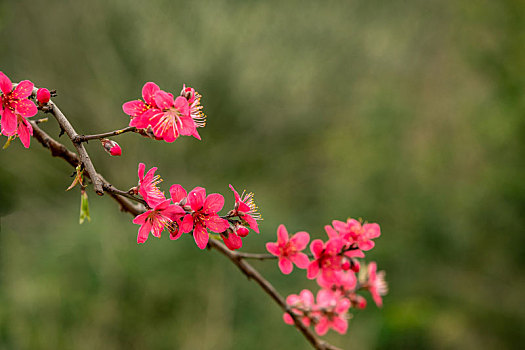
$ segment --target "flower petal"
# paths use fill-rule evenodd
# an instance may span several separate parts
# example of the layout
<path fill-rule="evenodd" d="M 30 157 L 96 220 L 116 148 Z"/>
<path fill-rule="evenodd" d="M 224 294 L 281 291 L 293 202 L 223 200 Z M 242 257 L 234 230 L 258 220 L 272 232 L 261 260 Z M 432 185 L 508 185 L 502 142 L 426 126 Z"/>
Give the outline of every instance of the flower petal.
<path fill-rule="evenodd" d="M 209 216 L 206 221 L 206 227 L 212 231 L 217 233 L 221 233 L 227 230 L 230 226 L 228 221 L 219 217 L 220 216 L 213 215 L 215 216 Z"/>
<path fill-rule="evenodd" d="M 29 148 L 30 142 L 30 138 L 33 134 L 33 129 L 31 125 L 26 119 L 22 118 L 18 125 L 18 129 L 17 132 L 20 139 L 25 148 Z"/>
<path fill-rule="evenodd" d="M 324 248 L 324 244 L 322 240 L 318 239 L 317 239 L 311 242 L 310 249 L 315 258 L 317 258 L 321 255 Z"/>
<path fill-rule="evenodd" d="M 186 190 L 179 184 L 175 184 L 170 187 L 169 191 L 171 195 L 171 197 L 174 203 L 180 203 L 185 197 L 186 199 L 187 194 Z"/>
<path fill-rule="evenodd" d="M 156 106 L 154 97 L 156 92 L 160 90 L 159 86 L 156 84 L 152 82 L 147 82 L 143 87 L 142 92 L 142 96 L 144 100 L 148 105 L 152 106 Z"/>
<path fill-rule="evenodd" d="M 289 257 L 296 266 L 302 269 L 306 269 L 309 265 L 310 262 L 307 255 L 303 253 L 296 253 L 296 254 Z"/>
<path fill-rule="evenodd" d="M 12 90 L 12 83 L 10 79 L 2 72 L 0 72 L 0 90 L 1 90 L 3 94 L 9 94 Z"/>
<path fill-rule="evenodd" d="M 194 229 L 193 236 L 194 234 L 194 239 L 197 245 L 200 249 L 205 249 L 209 239 L 209 235 L 206 229 L 206 228 L 199 224 L 197 224 Z"/>
<path fill-rule="evenodd" d="M 24 117 L 28 118 L 33 116 L 37 114 L 38 110 L 35 104 L 31 101 L 27 99 L 22 99 L 14 103 L 16 113 Z"/>
<path fill-rule="evenodd" d="M 288 233 L 286 228 L 282 223 L 278 228 L 277 232 L 278 242 L 280 244 L 284 244 L 288 242 L 289 240 L 289 238 Z"/>
<path fill-rule="evenodd" d="M 162 90 L 160 90 L 155 93 L 154 101 L 155 99 L 156 104 L 159 108 L 164 110 L 174 106 L 174 102 L 173 97 L 172 95 Z"/>
<path fill-rule="evenodd" d="M 140 225 L 144 224 L 147 218 L 152 211 L 150 210 L 149 210 L 145 212 L 136 216 L 133 220 L 134 225 L 135 224 L 139 224 Z"/>
<path fill-rule="evenodd" d="M 246 221 L 251 229 L 257 233 L 259 233 L 260 232 L 256 220 L 250 215 L 246 215 L 242 216 L 242 219 Z"/>
<path fill-rule="evenodd" d="M 268 242 L 267 244 L 266 242 L 266 247 L 267 251 L 273 255 L 278 256 L 280 255 L 280 250 L 278 244 L 274 242 Z"/>
<path fill-rule="evenodd" d="M 204 188 L 200 187 L 195 187 L 188 195 L 188 202 L 192 210 L 197 211 L 203 208 L 204 203 L 206 196 L 206 192 Z"/>
<path fill-rule="evenodd" d="M 206 213 L 210 214 L 214 214 L 221 210 L 223 208 L 224 204 L 224 197 L 221 195 L 216 193 L 212 193 L 206 197 L 203 207 L 203 211 Z"/>
<path fill-rule="evenodd" d="M 283 315 L 283 319 L 286 324 L 290 325 L 294 325 L 294 322 L 292 318 L 289 313 L 284 313 Z"/>
<path fill-rule="evenodd" d="M 185 215 L 182 221 L 181 225 L 180 230 L 185 233 L 190 233 L 193 228 L 193 219 L 192 215 L 188 215 L 190 214 L 186 215 Z"/>
<path fill-rule="evenodd" d="M 189 104 L 187 99 L 181 96 L 178 96 L 175 100 L 173 105 L 174 105 L 177 110 L 184 116 L 190 117 L 191 121 L 193 121 L 190 116 L 190 111 Z"/>
<path fill-rule="evenodd" d="M 307 278 L 309 279 L 313 279 L 318 275 L 319 271 L 319 266 L 317 261 L 311 261 L 307 268 Z"/>
<path fill-rule="evenodd" d="M 287 275 L 291 273 L 293 269 L 293 265 L 291 261 L 287 258 L 282 258 L 282 256 L 279 260 L 278 265 L 280 269 L 283 274 Z"/>
<path fill-rule="evenodd" d="M 147 221 L 140 227 L 138 232 L 137 243 L 144 243 L 148 238 L 152 226 L 150 221 Z"/>
<path fill-rule="evenodd" d="M 326 317 L 322 317 L 316 325 L 315 328 L 316 333 L 320 336 L 322 336 L 326 334 L 329 328 L 329 322 L 327 318 Z"/>
<path fill-rule="evenodd" d="M 145 103 L 141 100 L 135 100 L 124 103 L 122 106 L 124 113 L 130 116 L 134 117 L 138 117 L 142 115 L 148 109 Z"/>
<path fill-rule="evenodd" d="M 12 98 L 18 99 L 22 99 L 26 98 L 31 95 L 34 85 L 31 81 L 27 80 L 24 80 L 19 83 L 16 87 L 11 94 Z"/>
<path fill-rule="evenodd" d="M 336 331 L 341 334 L 345 334 L 347 330 L 348 326 L 348 322 L 347 320 L 340 317 L 334 317 L 332 320 L 332 328 Z"/>
<path fill-rule="evenodd" d="M 145 165 L 144 163 L 139 163 L 138 172 L 138 174 L 139 180 L 143 181 L 142 180 L 144 179 Z"/>
<path fill-rule="evenodd" d="M 5 108 L 1 117 L 0 123 L 2 127 L 2 134 L 8 136 L 12 135 L 16 132 L 17 126 L 17 118 L 13 111 L 9 108 Z"/>
<path fill-rule="evenodd" d="M 308 244 L 310 239 L 310 235 L 306 232 L 304 231 L 300 231 L 295 234 L 290 240 L 291 244 L 293 244 L 298 251 L 305 249 Z"/>

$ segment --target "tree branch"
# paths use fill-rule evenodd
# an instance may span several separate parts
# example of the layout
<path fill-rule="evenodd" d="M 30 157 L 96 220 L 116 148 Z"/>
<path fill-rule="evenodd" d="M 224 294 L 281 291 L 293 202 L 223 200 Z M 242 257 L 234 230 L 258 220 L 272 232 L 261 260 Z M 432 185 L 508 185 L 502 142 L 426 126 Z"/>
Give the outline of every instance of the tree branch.
<path fill-rule="evenodd" d="M 135 127 L 126 127 L 126 128 L 109 132 L 99 134 L 87 135 L 77 135 L 72 141 L 76 143 L 80 143 L 95 139 L 100 139 L 119 135 L 128 132 L 137 132 L 137 128 Z"/>
<path fill-rule="evenodd" d="M 231 251 L 222 243 L 212 238 L 209 241 L 208 246 L 216 250 L 225 256 L 240 269 L 243 274 L 257 283 L 279 306 L 283 311 L 289 313 L 295 323 L 295 327 L 299 330 L 311 345 L 318 350 L 342 350 L 318 338 L 311 329 L 305 326 L 286 303 L 285 299 L 280 295 L 270 282 L 265 279 L 258 271 L 245 260 L 249 258 L 254 259 L 268 259 L 271 257 L 267 254 L 254 254 Z M 51 152 L 52 156 L 61 158 L 68 162 L 71 166 L 76 167 L 84 159 L 88 161 L 92 168 L 92 172 L 87 172 L 87 176 L 92 180 L 97 179 L 101 190 L 105 191 L 120 205 L 121 211 L 127 212 L 134 216 L 136 216 L 144 212 L 145 208 L 134 205 L 129 199 L 142 203 L 142 201 L 127 192 L 116 189 L 113 185 L 105 180 L 101 175 L 96 172 L 86 151 L 80 142 L 73 142 L 78 151 L 84 153 L 84 157 L 80 157 L 75 153 L 70 151 L 62 144 L 55 140 L 41 129 L 40 129 L 35 121 L 30 121 L 33 128 L 33 137 Z M 57 120 L 65 126 L 66 132 L 71 139 L 77 135 L 71 125 L 57 107 L 53 103 L 53 113 L 58 115 Z M 275 258 L 272 254 L 271 259 Z"/>

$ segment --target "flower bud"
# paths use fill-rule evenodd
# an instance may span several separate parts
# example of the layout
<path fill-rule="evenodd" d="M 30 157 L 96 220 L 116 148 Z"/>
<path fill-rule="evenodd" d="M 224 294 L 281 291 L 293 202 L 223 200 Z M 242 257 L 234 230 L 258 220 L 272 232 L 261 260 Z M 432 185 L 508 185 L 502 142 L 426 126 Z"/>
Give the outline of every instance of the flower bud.
<path fill-rule="evenodd" d="M 351 264 L 350 263 L 347 259 L 345 259 L 342 264 L 341 266 L 343 270 L 347 271 L 348 270 L 351 268 Z"/>
<path fill-rule="evenodd" d="M 242 237 L 246 237 L 249 233 L 249 230 L 245 227 L 241 225 L 240 224 L 237 228 L 236 232 L 238 236 Z"/>
<path fill-rule="evenodd" d="M 41 106 L 46 104 L 49 102 L 51 95 L 49 90 L 45 88 L 39 88 L 37 92 L 37 96 L 36 97 L 38 102 Z"/>
<path fill-rule="evenodd" d="M 230 229 L 229 229 L 222 233 L 220 234 L 225 244 L 230 250 L 234 250 L 238 249 L 242 247 L 242 239 Z"/>
<path fill-rule="evenodd" d="M 106 152 L 113 156 L 120 156 L 122 153 L 121 147 L 115 141 L 107 139 L 101 139 L 101 142 Z"/>
<path fill-rule="evenodd" d="M 366 308 L 367 302 L 365 298 L 359 295 L 357 295 L 356 306 L 357 308 L 362 309 Z"/>

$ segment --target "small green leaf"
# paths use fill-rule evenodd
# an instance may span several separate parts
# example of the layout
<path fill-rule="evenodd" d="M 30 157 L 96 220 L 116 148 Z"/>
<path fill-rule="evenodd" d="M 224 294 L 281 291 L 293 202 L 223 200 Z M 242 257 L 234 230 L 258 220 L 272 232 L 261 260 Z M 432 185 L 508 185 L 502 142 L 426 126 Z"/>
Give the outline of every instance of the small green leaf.
<path fill-rule="evenodd" d="M 86 192 L 83 188 L 81 191 L 81 201 L 80 212 L 79 223 L 82 224 L 85 220 L 86 219 L 91 222 L 91 220 L 89 212 L 89 208 L 88 197 Z"/>

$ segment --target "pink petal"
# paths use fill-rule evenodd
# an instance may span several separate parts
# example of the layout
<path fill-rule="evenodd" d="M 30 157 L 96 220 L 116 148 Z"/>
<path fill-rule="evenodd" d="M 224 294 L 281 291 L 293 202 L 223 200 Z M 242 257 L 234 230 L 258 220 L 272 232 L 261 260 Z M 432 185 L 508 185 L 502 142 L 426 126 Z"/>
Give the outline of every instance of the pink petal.
<path fill-rule="evenodd" d="M 166 209 L 162 211 L 162 214 L 166 216 L 171 220 L 173 221 L 177 220 L 184 215 L 185 215 L 185 213 L 184 209 L 177 205 L 169 205 Z"/>
<path fill-rule="evenodd" d="M 24 117 L 28 118 L 33 116 L 37 114 L 38 110 L 35 104 L 31 101 L 27 99 L 23 99 L 14 103 L 16 113 Z"/>
<path fill-rule="evenodd" d="M 309 259 L 307 255 L 303 253 L 296 253 L 296 254 L 289 257 L 296 266 L 302 269 L 306 269 L 310 263 Z"/>
<path fill-rule="evenodd" d="M 283 274 L 287 275 L 291 273 L 293 269 L 293 265 L 291 261 L 289 259 L 285 258 L 280 258 L 278 264 L 278 265 L 280 269 Z"/>
<path fill-rule="evenodd" d="M 182 126 L 180 129 L 180 134 L 183 135 L 187 136 L 191 136 L 195 133 L 196 129 L 196 127 L 195 123 L 191 117 L 187 116 L 181 116 L 180 119 Z"/>
<path fill-rule="evenodd" d="M 209 235 L 206 229 L 206 228 L 199 224 L 197 224 L 194 229 L 193 236 L 194 234 L 194 239 L 197 245 L 200 249 L 205 249 L 209 239 Z"/>
<path fill-rule="evenodd" d="M 327 318 L 326 317 L 322 317 L 315 327 L 315 329 L 316 333 L 320 336 L 322 336 L 326 334 L 329 328 L 329 323 Z"/>
<path fill-rule="evenodd" d="M 335 312 L 339 313 L 343 313 L 347 311 L 350 308 L 351 304 L 350 300 L 346 298 L 343 298 L 339 300 L 335 309 Z"/>
<path fill-rule="evenodd" d="M 343 232 L 348 230 L 348 227 L 346 223 L 338 220 L 334 220 L 333 219 L 332 224 L 336 231 Z"/>
<path fill-rule="evenodd" d="M 380 231 L 380 227 L 378 224 L 374 223 L 370 224 L 365 224 L 363 227 L 369 239 L 373 239 L 378 237 L 381 235 Z"/>
<path fill-rule="evenodd" d="M 179 184 L 176 184 L 171 186 L 169 191 L 171 195 L 171 197 L 174 203 L 178 203 L 182 201 L 185 197 L 186 199 L 187 194 L 186 190 Z"/>
<path fill-rule="evenodd" d="M 289 240 L 288 232 L 283 224 L 281 224 L 278 228 L 277 232 L 278 242 L 280 244 L 284 244 L 288 242 Z"/>
<path fill-rule="evenodd" d="M 185 216 L 181 224 L 180 230 L 185 233 L 190 233 L 193 228 L 193 219 L 192 215 L 189 215 L 189 214 Z"/>
<path fill-rule="evenodd" d="M 334 230 L 331 226 L 327 225 L 325 226 L 325 230 L 329 238 L 335 238 L 339 237 L 339 233 Z"/>
<path fill-rule="evenodd" d="M 140 227 L 138 232 L 137 243 L 144 243 L 148 238 L 152 226 L 150 221 L 147 221 Z"/>
<path fill-rule="evenodd" d="M 204 203 L 206 196 L 206 192 L 204 188 L 200 187 L 195 187 L 188 195 L 188 202 L 192 210 L 197 211 L 203 208 Z"/>
<path fill-rule="evenodd" d="M 311 242 L 310 249 L 315 258 L 317 258 L 321 255 L 324 248 L 324 244 L 322 240 L 318 239 L 315 240 Z"/>
<path fill-rule="evenodd" d="M 172 240 L 176 240 L 180 238 L 183 232 L 179 229 L 180 230 L 175 230 L 174 232 L 170 232 L 170 239 Z"/>
<path fill-rule="evenodd" d="M 153 211 L 149 210 L 144 213 L 138 215 L 134 218 L 133 223 L 137 224 L 142 225 L 146 222 L 146 220 L 151 212 Z"/>
<path fill-rule="evenodd" d="M 313 261 L 308 265 L 307 270 L 307 278 L 309 279 L 313 279 L 318 275 L 319 271 L 319 266 L 317 261 Z"/>
<path fill-rule="evenodd" d="M 285 313 L 283 315 L 283 319 L 286 324 L 290 325 L 294 325 L 295 323 L 290 315 L 291 314 Z"/>
<path fill-rule="evenodd" d="M 365 256 L 365 255 L 361 250 L 357 249 L 354 250 L 346 251 L 344 255 L 348 257 L 364 258 Z"/>
<path fill-rule="evenodd" d="M 144 163 L 139 163 L 138 172 L 138 176 L 140 180 L 143 180 L 144 179 L 145 165 Z"/>
<path fill-rule="evenodd" d="M 139 100 L 134 100 L 124 103 L 122 106 L 124 113 L 130 116 L 134 117 L 138 117 L 140 116 L 148 109 L 146 105 L 143 101 Z"/>
<path fill-rule="evenodd" d="M 268 242 L 270 243 L 266 243 L 266 248 L 268 252 L 269 252 L 273 255 L 278 256 L 280 255 L 280 250 L 278 244 L 273 242 Z"/>
<path fill-rule="evenodd" d="M 223 208 L 224 204 L 224 197 L 221 195 L 216 193 L 212 193 L 206 197 L 203 207 L 203 211 L 206 213 L 210 214 L 214 214 L 221 210 Z"/>
<path fill-rule="evenodd" d="M 338 254 L 341 250 L 343 246 L 342 240 L 338 238 L 333 238 L 328 241 L 326 245 L 326 253 L 330 255 L 334 255 Z"/>
<path fill-rule="evenodd" d="M 294 306 L 296 303 L 301 302 L 301 298 L 297 295 L 296 294 L 292 294 L 288 296 L 287 296 L 286 300 L 286 304 L 291 305 L 289 306 Z"/>
<path fill-rule="evenodd" d="M 20 82 L 14 90 L 11 96 L 17 99 L 21 99 L 26 98 L 32 94 L 32 91 L 34 87 L 34 84 L 28 80 L 25 80 Z"/>
<path fill-rule="evenodd" d="M 173 96 L 169 94 L 162 90 L 160 90 L 155 93 L 154 101 L 155 99 L 156 104 L 159 108 L 164 110 L 174 106 L 174 103 Z"/>
<path fill-rule="evenodd" d="M 8 136 L 12 135 L 16 132 L 17 128 L 17 118 L 16 116 L 11 109 L 7 108 L 5 108 L 2 115 L 0 122 L 0 123 L 2 127 L 2 134 Z"/>
<path fill-rule="evenodd" d="M 0 90 L 5 94 L 9 94 L 12 90 L 12 83 L 10 79 L 2 72 L 0 72 Z"/>
<path fill-rule="evenodd" d="M 220 216 L 209 216 L 206 221 L 206 227 L 212 231 L 217 233 L 221 233 L 227 230 L 230 226 L 228 221 L 219 217 Z"/>
<path fill-rule="evenodd" d="M 191 136 L 193 136 L 199 140 L 201 140 L 201 137 L 198 132 L 196 128 L 195 130 Z"/>
<path fill-rule="evenodd" d="M 154 97 L 156 92 L 160 90 L 159 86 L 152 82 L 147 82 L 143 87 L 142 92 L 142 96 L 144 100 L 148 105 L 152 106 L 156 106 L 155 103 Z"/>
<path fill-rule="evenodd" d="M 297 232 L 290 240 L 290 241 L 295 247 L 298 251 L 305 249 L 308 244 L 310 237 L 308 233 L 303 231 L 299 232 Z"/>
<path fill-rule="evenodd" d="M 22 119 L 19 123 L 18 128 L 18 135 L 21 141 L 25 148 L 29 148 L 30 142 L 30 136 L 32 136 L 33 132 L 32 126 L 31 125 L 28 121 L 23 118 Z"/>
<path fill-rule="evenodd" d="M 169 205 L 171 200 L 169 199 L 163 199 L 163 200 L 159 202 L 155 205 L 154 210 L 159 211 L 165 210 Z"/>
<path fill-rule="evenodd" d="M 358 244 L 359 248 L 364 251 L 367 251 L 372 249 L 375 245 L 376 244 L 372 241 L 368 240 L 369 241 L 359 242 Z"/>
<path fill-rule="evenodd" d="M 318 291 L 316 299 L 317 299 L 317 303 L 321 306 L 323 306 L 330 305 L 335 299 L 334 293 L 330 290 L 324 289 L 322 289 Z"/>
<path fill-rule="evenodd" d="M 243 219 L 247 222 L 250 228 L 257 233 L 259 233 L 259 230 L 258 225 L 255 219 L 250 215 L 245 215 L 241 218 Z"/>
<path fill-rule="evenodd" d="M 303 289 L 300 293 L 300 296 L 303 302 L 306 306 L 310 306 L 314 304 L 314 297 L 311 291 L 307 289 Z"/>
<path fill-rule="evenodd" d="M 235 199 L 236 202 L 240 202 L 240 197 L 238 193 L 231 184 L 229 186 L 232 191 L 233 191 Z"/>
<path fill-rule="evenodd" d="M 174 104 L 175 108 L 184 116 L 190 117 L 190 111 L 189 104 L 187 99 L 181 96 L 179 96 L 175 99 Z"/>
<path fill-rule="evenodd" d="M 332 320 L 332 328 L 336 331 L 341 334 L 345 334 L 347 330 L 348 326 L 348 321 L 345 319 L 338 317 L 334 317 Z"/>

